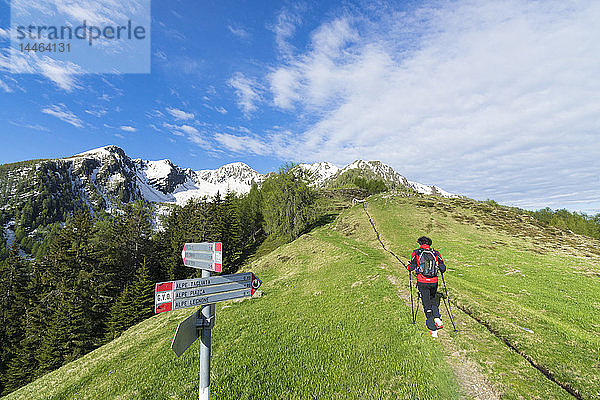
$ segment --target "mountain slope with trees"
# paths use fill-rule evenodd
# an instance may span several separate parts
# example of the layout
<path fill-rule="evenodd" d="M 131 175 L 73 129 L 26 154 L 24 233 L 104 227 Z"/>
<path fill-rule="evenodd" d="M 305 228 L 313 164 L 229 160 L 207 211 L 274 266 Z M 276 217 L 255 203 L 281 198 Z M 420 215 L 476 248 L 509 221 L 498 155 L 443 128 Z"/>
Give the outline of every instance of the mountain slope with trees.
<path fill-rule="evenodd" d="M 240 197 L 231 192 L 208 199 L 191 200 L 184 207 L 176 206 L 162 219 L 163 230 L 153 231 L 151 210 L 145 202 L 125 203 L 122 208 L 111 213 L 92 213 L 86 208 L 75 211 L 62 229 L 58 227 L 43 240 L 47 253 L 36 259 L 27 259 L 20 254 L 18 241 L 14 241 L 5 259 L 0 261 L 0 299 L 3 311 L 0 322 L 0 338 L 3 344 L 0 354 L 0 392 L 5 394 L 40 376 L 61 366 L 116 338 L 129 327 L 151 316 L 154 299 L 153 286 L 154 282 L 198 276 L 200 271 L 183 267 L 181 251 L 185 242 L 219 241 L 223 243 L 224 274 L 235 272 L 246 258 L 251 255 L 268 235 L 280 236 L 285 242 L 296 238 L 307 229 L 315 219 L 314 206 L 316 195 L 304 177 L 288 168 L 270 176 L 261 190 L 255 184 L 248 194 Z M 265 215 L 277 224 L 265 224 Z M 286 218 L 299 215 L 303 218 Z"/>

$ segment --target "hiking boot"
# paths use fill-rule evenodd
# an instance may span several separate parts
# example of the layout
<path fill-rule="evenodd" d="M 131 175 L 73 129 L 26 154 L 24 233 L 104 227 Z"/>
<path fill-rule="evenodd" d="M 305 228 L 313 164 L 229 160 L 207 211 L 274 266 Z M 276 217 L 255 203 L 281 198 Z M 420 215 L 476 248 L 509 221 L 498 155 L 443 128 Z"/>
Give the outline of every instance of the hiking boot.
<path fill-rule="evenodd" d="M 433 331 L 429 330 L 429 334 L 433 337 L 431 338 L 438 338 L 438 334 L 437 330 Z"/>
<path fill-rule="evenodd" d="M 437 329 L 439 329 L 443 328 L 443 324 L 441 318 L 435 318 L 434 320 L 435 326 L 436 324 Z"/>

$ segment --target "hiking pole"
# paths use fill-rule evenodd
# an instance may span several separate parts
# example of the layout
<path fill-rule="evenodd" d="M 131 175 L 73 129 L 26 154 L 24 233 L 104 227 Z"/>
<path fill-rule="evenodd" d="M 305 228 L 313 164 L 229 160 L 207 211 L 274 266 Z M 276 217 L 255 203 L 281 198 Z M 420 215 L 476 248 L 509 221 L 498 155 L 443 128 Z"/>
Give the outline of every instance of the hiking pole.
<path fill-rule="evenodd" d="M 410 269 L 408 272 L 409 276 L 410 295 L 411 303 L 411 310 L 412 324 L 415 324 L 416 314 L 416 313 L 414 310 L 413 302 L 412 285 L 412 280 L 411 276 L 412 276 Z"/>
<path fill-rule="evenodd" d="M 421 291 L 417 290 L 418 296 L 417 304 L 415 312 L 415 320 L 417 315 L 419 307 L 422 301 Z"/>
<path fill-rule="evenodd" d="M 447 289 L 445 282 L 444 275 L 442 272 L 441 275 L 445 291 L 447 300 L 447 304 L 446 301 L 446 299 L 444 299 L 444 303 L 446 307 L 450 317 L 450 319 L 454 328 L 454 332 L 458 332 L 456 328 L 456 326 L 454 322 L 453 317 L 450 306 L 450 302 Z"/>

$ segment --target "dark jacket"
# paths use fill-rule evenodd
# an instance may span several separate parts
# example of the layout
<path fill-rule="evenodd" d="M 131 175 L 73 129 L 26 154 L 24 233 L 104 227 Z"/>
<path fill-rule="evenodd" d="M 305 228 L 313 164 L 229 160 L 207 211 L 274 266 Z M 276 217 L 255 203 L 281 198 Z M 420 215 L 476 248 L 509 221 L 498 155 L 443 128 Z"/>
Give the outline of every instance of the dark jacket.
<path fill-rule="evenodd" d="M 443 259 L 441 255 L 438 251 L 433 249 L 428 245 L 424 244 L 417 249 L 413 251 L 410 263 L 406 266 L 409 271 L 414 271 L 418 266 L 418 259 L 417 255 L 424 250 L 428 250 L 432 251 L 435 255 L 438 263 L 438 268 L 441 273 L 443 273 L 447 270 Z M 429 278 L 422 275 L 423 274 L 417 274 L 417 281 L 424 283 L 438 283 L 438 276 Z"/>

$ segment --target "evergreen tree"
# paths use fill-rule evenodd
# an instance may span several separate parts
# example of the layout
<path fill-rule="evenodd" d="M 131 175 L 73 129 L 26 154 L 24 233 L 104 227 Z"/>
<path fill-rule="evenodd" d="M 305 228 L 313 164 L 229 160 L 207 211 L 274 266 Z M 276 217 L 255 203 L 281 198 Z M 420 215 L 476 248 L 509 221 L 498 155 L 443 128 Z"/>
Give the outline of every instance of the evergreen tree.
<path fill-rule="evenodd" d="M 262 205 L 261 193 L 256 183 L 253 183 L 248 194 L 240 199 L 240 205 L 239 209 L 242 232 L 241 235 L 245 240 L 247 245 L 254 245 L 262 236 L 263 232 L 262 228 L 263 222 L 262 213 L 261 209 Z"/>
<path fill-rule="evenodd" d="M 42 375 L 59 367 L 63 364 L 69 353 L 68 345 L 69 339 L 69 333 L 70 325 L 67 304 L 62 300 L 64 297 L 60 295 L 61 301 L 57 302 L 57 307 L 49 320 L 38 352 L 36 356 L 38 367 L 37 375 Z"/>
<path fill-rule="evenodd" d="M 109 341 L 117 337 L 135 322 L 135 317 L 133 307 L 132 291 L 130 285 L 125 288 L 116 299 L 110 308 L 110 315 L 106 337 Z"/>
<path fill-rule="evenodd" d="M 140 322 L 152 316 L 153 315 L 154 295 L 154 281 L 151 277 L 149 268 L 145 259 L 142 264 L 138 269 L 136 273 L 136 278 L 132 288 L 132 298 L 133 302 L 132 306 L 133 322 L 135 323 Z"/>
<path fill-rule="evenodd" d="M 238 199 L 232 192 L 228 192 L 223 202 L 220 207 L 219 214 L 221 221 L 221 229 L 219 237 L 223 245 L 223 273 L 232 273 L 237 270 L 243 248 L 242 239 L 242 232 L 240 218 L 238 210 Z"/>
<path fill-rule="evenodd" d="M 296 239 L 314 221 L 314 206 L 316 195 L 309 185 L 308 177 L 304 170 L 297 168 L 293 168 L 293 165 L 286 165 L 280 169 L 278 173 L 271 176 L 263 183 L 262 191 L 264 224 L 266 232 L 271 235 L 278 235 L 290 240 Z"/>
<path fill-rule="evenodd" d="M 16 356 L 21 341 L 24 337 L 24 332 L 23 315 L 25 314 L 27 299 L 26 289 L 28 285 L 28 263 L 19 256 L 19 248 L 16 242 L 12 246 L 9 256 L 0 266 L 0 338 L 2 345 L 0 349 L 0 378 L 1 389 L 3 392 L 7 377 L 6 372 L 12 359 Z"/>

